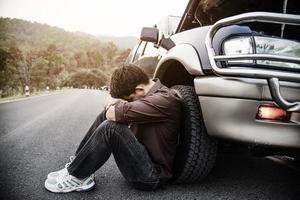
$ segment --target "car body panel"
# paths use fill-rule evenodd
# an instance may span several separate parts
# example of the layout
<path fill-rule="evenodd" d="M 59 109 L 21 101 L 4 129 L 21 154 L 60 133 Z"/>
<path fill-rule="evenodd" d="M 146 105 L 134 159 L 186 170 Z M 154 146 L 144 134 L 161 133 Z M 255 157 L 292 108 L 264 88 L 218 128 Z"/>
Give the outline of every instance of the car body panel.
<path fill-rule="evenodd" d="M 267 81 L 258 79 L 221 77 L 198 77 L 194 79 L 195 89 L 198 96 L 202 111 L 204 121 L 209 135 L 216 137 L 256 144 L 286 147 L 300 148 L 300 113 L 292 113 L 291 119 L 292 123 L 286 123 L 273 121 L 259 120 L 256 119 L 257 109 L 261 104 L 275 104 L 271 97 L 267 82 Z M 300 84 L 296 83 L 284 82 L 282 84 L 281 91 L 285 98 L 291 101 L 295 101 L 300 99 Z"/>
<path fill-rule="evenodd" d="M 239 78 L 227 77 L 199 77 L 194 79 L 195 90 L 197 95 L 202 96 L 222 97 L 237 98 L 245 99 L 262 100 L 272 100 L 272 99 L 267 81 L 262 79 Z M 300 98 L 300 83 L 285 82 L 281 82 L 281 92 L 284 98 L 290 101 L 298 101 Z"/>
<path fill-rule="evenodd" d="M 166 65 L 163 64 L 171 60 L 175 60 L 180 62 L 191 75 L 202 75 L 204 74 L 202 70 L 200 60 L 199 60 L 197 52 L 194 47 L 188 44 L 180 44 L 171 49 L 166 55 L 162 57 L 157 65 L 156 70 L 154 74 L 154 78 L 159 77 L 164 75 L 166 69 Z"/>
<path fill-rule="evenodd" d="M 215 137 L 220 138 L 254 144 L 257 145 L 265 145 L 275 147 L 279 147 L 300 148 L 300 117 L 299 113 L 293 113 L 293 117 L 296 122 L 287 123 L 256 120 L 256 114 L 258 106 L 261 104 L 274 103 L 271 101 L 264 101 L 245 99 L 223 97 L 199 96 L 204 122 L 206 126 L 208 134 Z"/>

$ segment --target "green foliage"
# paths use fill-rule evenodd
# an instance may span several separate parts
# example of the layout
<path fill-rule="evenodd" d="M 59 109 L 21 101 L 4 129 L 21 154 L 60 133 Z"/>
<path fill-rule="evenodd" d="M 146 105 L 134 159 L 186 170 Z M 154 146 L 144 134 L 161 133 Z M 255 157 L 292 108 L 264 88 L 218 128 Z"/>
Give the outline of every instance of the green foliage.
<path fill-rule="evenodd" d="M 107 81 L 107 78 L 105 74 L 100 70 L 96 68 L 92 69 L 82 69 L 79 71 L 73 73 L 67 83 L 67 85 L 71 85 L 78 88 L 87 86 L 88 87 L 94 87 L 99 88 L 104 85 Z"/>
<path fill-rule="evenodd" d="M 106 84 L 113 69 L 123 63 L 130 51 L 129 49 L 119 49 L 114 43 L 102 43 L 95 37 L 87 34 L 76 32 L 68 32 L 62 29 L 44 24 L 34 23 L 18 19 L 2 18 L 1 16 L 0 21 L 0 96 L 3 97 L 12 95 L 16 93 L 23 92 L 25 85 L 29 85 L 30 90 L 43 90 L 48 86 L 53 89 L 57 87 L 70 86 L 81 88 L 85 86 L 92 87 L 100 87 Z"/>

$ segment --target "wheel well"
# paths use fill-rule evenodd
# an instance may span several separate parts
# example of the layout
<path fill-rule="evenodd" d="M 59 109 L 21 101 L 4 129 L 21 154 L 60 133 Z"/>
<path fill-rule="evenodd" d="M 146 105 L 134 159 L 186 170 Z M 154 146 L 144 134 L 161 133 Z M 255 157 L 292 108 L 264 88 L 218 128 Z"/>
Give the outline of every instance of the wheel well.
<path fill-rule="evenodd" d="M 170 60 L 165 63 L 164 66 L 161 66 L 161 69 L 163 69 L 163 72 L 157 76 L 163 84 L 169 87 L 176 85 L 186 85 L 193 86 L 194 84 L 194 76 L 190 74 L 180 62 L 175 60 Z"/>

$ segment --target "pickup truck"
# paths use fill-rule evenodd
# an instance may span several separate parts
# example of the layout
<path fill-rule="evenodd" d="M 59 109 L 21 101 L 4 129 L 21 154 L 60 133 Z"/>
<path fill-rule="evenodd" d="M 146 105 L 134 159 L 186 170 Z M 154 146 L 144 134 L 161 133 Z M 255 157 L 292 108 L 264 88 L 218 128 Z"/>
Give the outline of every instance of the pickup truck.
<path fill-rule="evenodd" d="M 283 0 L 279 1 L 263 0 L 190 0 L 187 5 L 182 17 L 169 16 L 158 23 L 153 27 L 143 27 L 139 44 L 133 48 L 126 62 L 136 64 L 145 70 L 151 78 L 159 78 L 163 84 L 174 89 L 182 99 L 184 112 L 178 147 L 174 165 L 174 181 L 179 183 L 200 181 L 208 175 L 214 165 L 218 148 L 221 152 L 223 147 L 229 144 L 238 154 L 241 150 L 240 146 L 249 153 L 260 156 L 277 155 L 287 156 L 295 161 L 300 159 L 300 37 L 300 6 L 298 0 Z"/>

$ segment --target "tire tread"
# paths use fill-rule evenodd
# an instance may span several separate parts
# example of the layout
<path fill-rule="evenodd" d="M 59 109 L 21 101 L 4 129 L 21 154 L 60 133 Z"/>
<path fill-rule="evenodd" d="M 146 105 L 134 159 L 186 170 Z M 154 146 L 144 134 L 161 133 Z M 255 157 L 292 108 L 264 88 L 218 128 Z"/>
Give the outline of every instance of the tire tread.
<path fill-rule="evenodd" d="M 178 85 L 171 88 L 176 90 L 182 98 L 184 106 L 184 114 L 185 118 L 189 115 L 189 119 L 185 119 L 185 124 L 188 122 L 190 132 L 185 130 L 185 134 L 183 143 L 185 146 L 180 149 L 181 153 L 180 156 L 175 158 L 175 163 L 174 178 L 176 183 L 191 183 L 200 181 L 206 177 L 211 170 L 214 164 L 216 156 L 217 148 L 217 144 L 216 140 L 212 138 L 207 135 L 206 131 L 202 117 L 200 105 L 197 96 L 193 87 L 189 86 Z M 180 167 L 175 167 L 178 163 Z"/>

